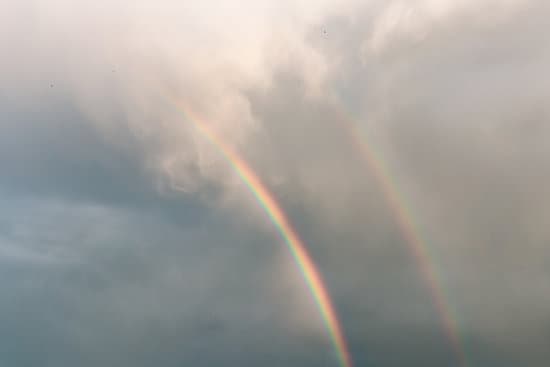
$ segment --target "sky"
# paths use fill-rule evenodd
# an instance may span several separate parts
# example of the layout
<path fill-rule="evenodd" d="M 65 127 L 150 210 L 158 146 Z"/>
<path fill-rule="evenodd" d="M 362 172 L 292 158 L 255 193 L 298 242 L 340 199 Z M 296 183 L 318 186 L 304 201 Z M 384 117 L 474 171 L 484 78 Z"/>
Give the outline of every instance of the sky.
<path fill-rule="evenodd" d="M 239 1 L 101 0 L 93 2 L 58 0 L 0 0 L 0 366 L 267 366 L 342 366 L 313 294 L 278 230 L 225 150 L 196 127 L 205 126 L 259 178 L 307 249 L 328 290 L 354 366 L 484 367 L 547 366 L 550 360 L 550 123 L 550 44 L 547 39 L 550 4 L 541 0 L 406 0 Z"/>

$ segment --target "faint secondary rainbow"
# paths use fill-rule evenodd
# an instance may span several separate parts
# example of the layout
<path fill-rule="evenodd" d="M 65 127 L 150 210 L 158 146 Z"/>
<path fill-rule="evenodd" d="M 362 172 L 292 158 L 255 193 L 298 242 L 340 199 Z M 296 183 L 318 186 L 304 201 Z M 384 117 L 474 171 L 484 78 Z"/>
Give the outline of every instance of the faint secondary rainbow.
<path fill-rule="evenodd" d="M 342 328 L 328 292 L 321 275 L 306 248 L 274 197 L 262 182 L 258 176 L 242 157 L 206 124 L 201 121 L 192 111 L 181 103 L 177 103 L 179 109 L 185 116 L 186 120 L 192 124 L 217 149 L 248 188 L 276 228 L 290 251 L 316 303 L 338 357 L 340 364 L 344 367 L 352 367 L 352 360 Z"/>
<path fill-rule="evenodd" d="M 460 367 L 466 367 L 466 356 L 460 338 L 456 321 L 452 314 L 451 309 L 446 299 L 431 257 L 426 244 L 421 237 L 420 233 L 407 206 L 405 198 L 400 193 L 381 156 L 373 149 L 373 145 L 369 141 L 367 135 L 362 132 L 348 113 L 340 111 L 344 114 L 339 122 L 343 124 L 352 142 L 365 160 L 370 172 L 375 178 L 402 234 L 428 288 L 442 326 L 455 356 Z"/>

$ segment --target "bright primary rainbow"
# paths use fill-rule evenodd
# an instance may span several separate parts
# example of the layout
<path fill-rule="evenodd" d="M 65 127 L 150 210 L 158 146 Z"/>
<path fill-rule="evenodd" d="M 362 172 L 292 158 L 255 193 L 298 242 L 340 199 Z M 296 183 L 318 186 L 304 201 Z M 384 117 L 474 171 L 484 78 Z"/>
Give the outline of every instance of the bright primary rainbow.
<path fill-rule="evenodd" d="M 312 295 L 315 300 L 338 357 L 340 364 L 344 367 L 352 367 L 352 360 L 342 328 L 328 292 L 321 275 L 306 248 L 274 197 L 262 182 L 258 176 L 241 156 L 206 124 L 201 121 L 190 109 L 178 103 L 178 107 L 184 114 L 188 122 L 192 123 L 194 127 L 216 147 L 245 184 L 277 229 L 291 253 L 295 262 L 299 268 Z"/>
<path fill-rule="evenodd" d="M 389 171 L 384 164 L 383 160 L 375 150 L 373 145 L 369 142 L 367 134 L 362 132 L 353 118 L 344 110 L 340 109 L 342 115 L 339 121 L 344 127 L 356 148 L 365 160 L 369 170 L 375 178 L 403 236 L 422 276 L 428 288 L 446 337 L 453 351 L 459 367 L 467 366 L 465 352 L 460 339 L 456 320 L 446 299 L 430 254 L 426 243 L 422 238 L 410 212 L 405 199 L 401 194 Z"/>

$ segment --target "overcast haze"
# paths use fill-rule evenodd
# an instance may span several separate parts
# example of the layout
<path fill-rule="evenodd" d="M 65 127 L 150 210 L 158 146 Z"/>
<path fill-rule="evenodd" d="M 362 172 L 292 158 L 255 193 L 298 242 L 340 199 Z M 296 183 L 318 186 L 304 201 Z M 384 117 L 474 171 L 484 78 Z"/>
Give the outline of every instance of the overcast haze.
<path fill-rule="evenodd" d="M 273 194 L 304 241 L 325 280 L 339 316 L 355 366 L 482 367 L 548 366 L 550 362 L 550 53 L 550 5 L 543 0 L 271 1 L 136 1 L 0 0 L 0 366 L 268 366 L 338 366 L 336 355 L 313 298 L 275 227 L 222 153 L 194 128 L 185 109 L 191 109 L 246 160 Z M 358 137 L 376 153 L 406 205 L 427 250 L 467 361 L 460 366 L 423 273 L 374 172 L 357 141 Z"/>

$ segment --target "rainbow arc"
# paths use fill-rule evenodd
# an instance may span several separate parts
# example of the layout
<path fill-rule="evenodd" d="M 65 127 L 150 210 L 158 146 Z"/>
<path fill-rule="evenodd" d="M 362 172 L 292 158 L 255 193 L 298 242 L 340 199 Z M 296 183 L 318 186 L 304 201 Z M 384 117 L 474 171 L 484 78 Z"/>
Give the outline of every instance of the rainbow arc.
<path fill-rule="evenodd" d="M 187 120 L 218 150 L 249 190 L 275 227 L 292 255 L 294 261 L 299 269 L 316 304 L 342 367 L 353 367 L 352 358 L 337 314 L 327 288 L 319 271 L 305 245 L 291 225 L 287 217 L 273 195 L 246 161 L 228 144 L 224 142 L 220 136 L 189 109 L 178 103 L 179 110 L 183 112 Z"/>

